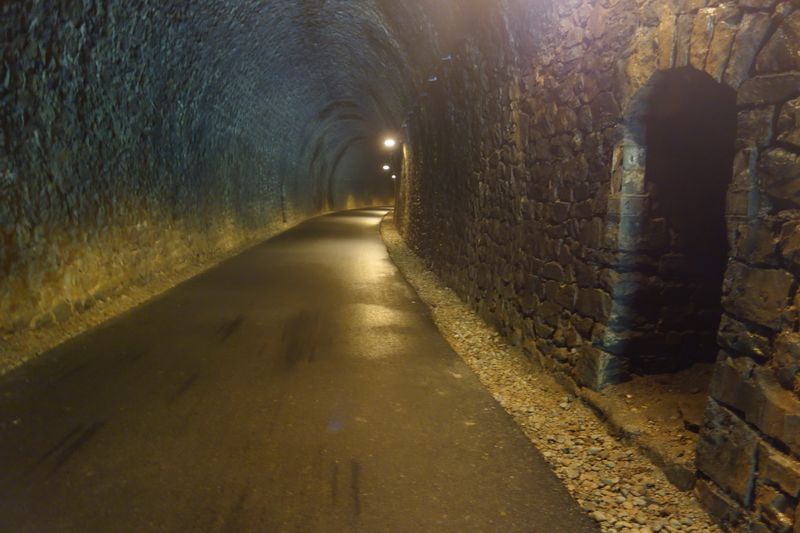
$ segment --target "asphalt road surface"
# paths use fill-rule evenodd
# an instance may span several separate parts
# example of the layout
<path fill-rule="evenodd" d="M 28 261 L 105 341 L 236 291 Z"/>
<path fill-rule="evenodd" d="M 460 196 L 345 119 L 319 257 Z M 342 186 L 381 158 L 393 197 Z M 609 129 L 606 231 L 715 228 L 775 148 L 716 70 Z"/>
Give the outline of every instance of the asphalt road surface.
<path fill-rule="evenodd" d="M 229 260 L 132 311 L 65 344 L 0 379 L 0 531 L 138 532 L 155 531 L 419 532 L 423 531 L 576 532 L 596 530 L 509 416 L 498 405 L 438 333 L 427 310 L 390 260 L 377 228 L 385 209 L 347 211 L 312 219 Z"/>

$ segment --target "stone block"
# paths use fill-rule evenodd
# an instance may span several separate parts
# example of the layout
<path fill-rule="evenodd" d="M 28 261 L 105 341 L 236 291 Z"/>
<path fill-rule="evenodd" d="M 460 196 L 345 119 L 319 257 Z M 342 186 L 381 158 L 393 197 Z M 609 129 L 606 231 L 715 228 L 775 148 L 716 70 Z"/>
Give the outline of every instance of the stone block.
<path fill-rule="evenodd" d="M 574 313 L 570 318 L 570 319 L 575 328 L 584 338 L 588 338 L 590 336 L 593 327 L 595 323 L 591 318 L 583 317 Z"/>
<path fill-rule="evenodd" d="M 577 115 L 577 123 L 578 127 L 582 132 L 586 133 L 590 133 L 593 129 L 593 123 L 594 123 L 592 114 L 591 107 L 587 105 L 584 105 L 579 108 Z"/>
<path fill-rule="evenodd" d="M 593 8 L 589 16 L 586 27 L 587 37 L 591 39 L 597 39 L 602 37 L 606 30 L 606 26 L 608 11 L 598 4 L 594 4 Z"/>
<path fill-rule="evenodd" d="M 762 442 L 759 446 L 758 463 L 758 478 L 762 481 L 780 487 L 780 489 L 792 498 L 798 498 L 800 495 L 800 462 L 780 452 L 766 443 Z"/>
<path fill-rule="evenodd" d="M 674 66 L 678 67 L 689 65 L 689 54 L 694 15 L 688 14 L 682 14 L 677 17 L 676 25 L 675 48 Z"/>
<path fill-rule="evenodd" d="M 796 96 L 800 85 L 800 73 L 783 73 L 785 74 L 764 75 L 758 76 L 748 79 L 742 83 L 737 94 L 737 105 L 762 105 L 780 103 Z"/>
<path fill-rule="evenodd" d="M 773 8 L 779 0 L 740 0 L 737 2 L 741 8 L 747 8 L 764 11 Z"/>
<path fill-rule="evenodd" d="M 747 358 L 733 359 L 726 357 L 717 362 L 710 387 L 710 394 L 712 398 L 731 407 L 744 414 L 746 420 L 767 435 L 783 443 L 797 455 L 800 450 L 800 402 L 791 391 L 783 388 L 770 368 L 759 367 L 751 360 Z"/>
<path fill-rule="evenodd" d="M 757 449 L 759 440 L 757 434 L 747 426 L 745 422 L 713 400 L 709 400 L 706 408 L 704 421 L 698 441 L 696 462 L 698 469 L 731 494 L 743 505 L 749 506 L 752 501 Z"/>
<path fill-rule="evenodd" d="M 579 346 L 583 343 L 581 337 L 570 321 L 566 320 L 561 320 L 558 327 L 554 333 L 553 340 L 558 346 L 565 346 L 569 348 L 574 348 Z"/>
<path fill-rule="evenodd" d="M 795 510 L 795 520 L 794 524 L 793 533 L 800 533 L 800 504 L 799 502 Z"/>
<path fill-rule="evenodd" d="M 800 70 L 800 11 L 795 11 L 783 20 L 758 55 L 756 62 L 756 73 L 773 73 Z"/>
<path fill-rule="evenodd" d="M 792 527 L 794 515 L 794 509 L 789 498 L 771 486 L 758 482 L 755 488 L 755 506 L 758 512 L 759 517 L 768 528 L 764 531 L 777 532 L 788 532 Z"/>
<path fill-rule="evenodd" d="M 696 12 L 701 9 L 705 8 L 708 4 L 708 0 L 678 0 L 676 3 L 679 12 L 683 13 L 687 13 Z"/>
<path fill-rule="evenodd" d="M 649 195 L 643 194 L 623 194 L 619 196 L 619 214 L 622 216 L 641 217 L 646 216 L 649 212 L 649 207 L 650 203 L 649 199 Z"/>
<path fill-rule="evenodd" d="M 662 333 L 646 333 L 628 330 L 614 330 L 606 328 L 601 339 L 596 343 L 606 351 L 613 354 L 630 357 L 634 356 L 639 360 L 658 358 L 668 347 L 668 341 Z"/>
<path fill-rule="evenodd" d="M 769 196 L 778 201 L 781 206 L 790 203 L 795 207 L 800 207 L 800 155 L 791 152 L 782 148 L 773 148 L 762 153 L 758 163 L 758 171 L 762 179 L 764 188 Z"/>
<path fill-rule="evenodd" d="M 571 133 L 576 130 L 578 123 L 578 118 L 576 113 L 572 109 L 565 107 L 559 107 L 554 120 L 554 127 L 557 133 Z"/>
<path fill-rule="evenodd" d="M 778 248 L 784 261 L 786 261 L 787 266 L 800 265 L 800 220 L 791 220 L 782 225 L 780 234 L 778 237 Z"/>
<path fill-rule="evenodd" d="M 757 54 L 770 26 L 770 16 L 765 13 L 746 13 L 743 17 L 733 44 L 727 66 L 723 78 L 726 83 L 735 89 L 739 88 L 742 83 L 748 76 Z"/>
<path fill-rule="evenodd" d="M 762 269 L 750 267 L 738 262 L 732 262 L 727 270 L 723 287 L 723 307 L 735 317 L 743 318 L 772 329 L 779 329 L 781 325 L 781 318 L 788 304 L 794 284 L 794 277 L 786 271 L 775 269 Z"/>
<path fill-rule="evenodd" d="M 545 322 L 545 324 L 555 327 L 558 323 L 562 308 L 553 302 L 549 301 L 545 301 L 538 305 L 536 316 Z"/>
<path fill-rule="evenodd" d="M 765 264 L 771 266 L 778 266 L 777 247 L 777 239 L 773 234 L 772 228 L 763 220 L 759 220 L 746 224 L 742 224 L 737 227 L 736 238 L 733 252 L 733 256 L 744 260 L 751 264 Z"/>
<path fill-rule="evenodd" d="M 715 8 L 703 8 L 698 11 L 694 18 L 690 36 L 689 51 L 689 65 L 699 70 L 703 70 L 704 68 L 712 35 L 715 27 L 714 18 Z"/>
<path fill-rule="evenodd" d="M 776 377 L 783 387 L 789 390 L 800 391 L 800 333 L 788 331 L 784 331 L 775 339 L 772 357 L 772 366 L 775 372 Z"/>
<path fill-rule="evenodd" d="M 536 295 L 529 291 L 524 291 L 520 297 L 520 303 L 523 314 L 528 315 L 528 316 L 532 315 L 539 304 L 539 300 Z"/>
<path fill-rule="evenodd" d="M 577 288 L 572 285 L 563 284 L 553 280 L 544 282 L 545 290 L 545 296 L 547 300 L 556 304 L 562 308 L 570 309 L 574 307 Z"/>
<path fill-rule="evenodd" d="M 752 395 L 747 403 L 745 414 L 747 421 L 754 425 L 764 433 L 783 443 L 795 454 L 800 455 L 800 402 L 793 392 L 783 388 L 773 373 L 770 369 L 756 367 L 753 372 L 753 384 Z"/>
<path fill-rule="evenodd" d="M 767 145 L 771 142 L 773 134 L 773 126 L 775 109 L 773 105 L 768 107 L 742 110 L 738 113 L 737 130 L 737 144 L 742 148 L 751 146 L 762 147 Z"/>
<path fill-rule="evenodd" d="M 605 352 L 585 343 L 578 352 L 575 368 L 575 377 L 580 384 L 593 390 L 599 390 L 610 384 L 621 382 L 628 378 L 627 363 L 624 359 Z"/>
<path fill-rule="evenodd" d="M 620 250 L 645 252 L 647 251 L 664 250 L 668 247 L 669 241 L 669 234 L 665 219 L 652 219 L 636 216 L 621 216 L 620 219 L 617 241 Z"/>
<path fill-rule="evenodd" d="M 752 331 L 744 324 L 738 321 L 726 314 L 723 314 L 720 323 L 718 334 L 718 341 L 720 346 L 740 355 L 757 358 L 766 358 L 770 352 L 769 339 Z"/>
<path fill-rule="evenodd" d="M 602 289 L 607 292 L 612 293 L 622 274 L 611 268 L 604 268 L 597 271 L 595 279 L 597 283 L 587 284 L 582 285 L 592 285 Z"/>
<path fill-rule="evenodd" d="M 673 13 L 669 6 L 661 6 L 660 19 L 656 35 L 656 39 L 658 46 L 658 69 L 665 70 L 673 67 L 673 63 L 676 44 L 677 28 L 677 18 Z"/>
<path fill-rule="evenodd" d="M 650 278 L 638 272 L 625 272 L 618 275 L 611 291 L 614 301 L 627 304 L 631 303 L 635 300 L 646 298 L 648 294 L 655 296 L 653 293 L 658 290 L 653 285 Z"/>
<path fill-rule="evenodd" d="M 730 218 L 732 216 L 741 217 L 746 217 L 749 212 L 750 196 L 749 191 L 733 191 L 729 190 L 726 196 L 726 212 Z"/>
<path fill-rule="evenodd" d="M 590 248 L 598 248 L 602 245 L 603 239 L 603 223 L 601 218 L 593 218 L 587 221 L 581 221 L 578 239 L 584 245 Z"/>
<path fill-rule="evenodd" d="M 713 19 L 715 19 L 712 39 L 708 46 L 708 52 L 706 57 L 704 70 L 713 78 L 717 81 L 722 81 L 725 67 L 728 63 L 737 28 L 737 23 L 727 18 L 733 13 L 738 12 L 738 9 L 725 9 L 721 10 L 718 8 Z"/>
<path fill-rule="evenodd" d="M 618 104 L 613 95 L 609 92 L 603 92 L 598 95 L 590 104 L 593 122 L 593 128 L 595 131 L 604 129 L 612 126 L 620 120 L 621 116 L 621 112 Z"/>
<path fill-rule="evenodd" d="M 534 324 L 534 328 L 536 335 L 539 339 L 548 339 L 552 337 L 555 329 L 552 325 L 547 323 L 542 317 L 536 315 L 533 319 Z"/>
<path fill-rule="evenodd" d="M 648 83 L 658 69 L 659 61 L 659 52 L 657 48 L 658 28 L 642 25 L 637 28 L 628 45 L 630 56 L 626 59 L 624 67 L 624 75 L 619 78 L 623 88 L 622 93 L 621 108 L 629 109 L 633 100 Z"/>
<path fill-rule="evenodd" d="M 780 111 L 777 123 L 777 138 L 779 141 L 797 146 L 800 146 L 800 97 L 789 101 L 784 104 Z"/>
<path fill-rule="evenodd" d="M 609 316 L 611 311 L 612 301 L 609 294 L 599 289 L 587 288 L 581 288 L 578 292 L 576 308 L 579 313 L 599 321 L 605 321 Z"/>
<path fill-rule="evenodd" d="M 723 524 L 734 524 L 742 513 L 741 507 L 714 484 L 704 479 L 698 479 L 694 488 L 694 493 L 701 504 L 710 515 Z"/>
<path fill-rule="evenodd" d="M 548 204 L 547 209 L 549 219 L 556 223 L 561 223 L 568 219 L 569 214 L 570 203 L 557 201 Z"/>

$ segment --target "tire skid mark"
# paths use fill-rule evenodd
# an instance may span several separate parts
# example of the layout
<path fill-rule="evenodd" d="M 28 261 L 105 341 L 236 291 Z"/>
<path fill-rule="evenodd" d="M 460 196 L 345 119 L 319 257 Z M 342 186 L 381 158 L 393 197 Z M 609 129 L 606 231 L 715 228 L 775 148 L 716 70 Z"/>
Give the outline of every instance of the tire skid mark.
<path fill-rule="evenodd" d="M 338 496 L 338 462 L 334 462 L 331 464 L 330 475 L 331 501 L 334 506 L 337 504 Z"/>
<path fill-rule="evenodd" d="M 79 424 L 67 433 L 54 445 L 43 454 L 35 464 L 36 467 L 41 464 L 58 452 L 61 449 L 76 435 L 84 429 L 84 424 Z"/>
<path fill-rule="evenodd" d="M 171 404 L 178 400 L 182 396 L 190 389 L 194 386 L 197 381 L 199 377 L 199 373 L 195 372 L 186 379 L 183 382 L 172 397 L 168 403 Z"/>
<path fill-rule="evenodd" d="M 286 370 L 293 371 L 300 362 L 304 361 L 311 363 L 316 359 L 317 349 L 320 343 L 321 321 L 321 313 L 314 311 L 301 311 L 290 318 L 284 323 L 282 338 L 284 345 L 284 361 Z"/>
<path fill-rule="evenodd" d="M 55 455 L 55 465 L 50 475 L 55 473 L 62 467 L 90 440 L 105 426 L 106 421 L 97 421 L 81 432 L 74 438 L 67 439 L 67 441 Z"/>
<path fill-rule="evenodd" d="M 351 460 L 351 492 L 353 507 L 353 512 L 355 517 L 359 516 L 361 512 L 360 489 L 361 464 L 355 460 Z"/>
<path fill-rule="evenodd" d="M 236 318 L 230 321 L 225 322 L 218 328 L 217 333 L 219 337 L 220 342 L 224 342 L 228 340 L 232 335 L 238 331 L 244 322 L 244 318 L 243 314 L 239 314 Z"/>

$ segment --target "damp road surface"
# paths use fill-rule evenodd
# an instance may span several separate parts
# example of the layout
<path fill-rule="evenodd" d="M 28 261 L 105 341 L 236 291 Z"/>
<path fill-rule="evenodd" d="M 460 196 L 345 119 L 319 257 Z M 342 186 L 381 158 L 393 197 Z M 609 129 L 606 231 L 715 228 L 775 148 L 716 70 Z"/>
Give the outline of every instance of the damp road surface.
<path fill-rule="evenodd" d="M 596 530 L 518 428 L 438 333 L 426 308 L 390 261 L 378 230 L 385 209 L 348 211 L 312 219 L 235 257 L 0 378 L 0 532 L 133 532 L 276 531 L 299 532 L 580 532 Z"/>

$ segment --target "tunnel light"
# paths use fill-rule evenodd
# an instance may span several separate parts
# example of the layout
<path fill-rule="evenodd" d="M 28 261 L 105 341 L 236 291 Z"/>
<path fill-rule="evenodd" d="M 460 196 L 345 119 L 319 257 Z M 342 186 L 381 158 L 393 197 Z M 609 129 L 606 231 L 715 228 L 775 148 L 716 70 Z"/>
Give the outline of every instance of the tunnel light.
<path fill-rule="evenodd" d="M 397 141 L 393 138 L 386 138 L 384 141 L 384 146 L 388 148 L 393 148 L 397 145 Z"/>
<path fill-rule="evenodd" d="M 383 167 L 382 167 L 384 171 L 386 171 L 390 170 L 390 166 L 388 165 L 383 165 Z"/>

